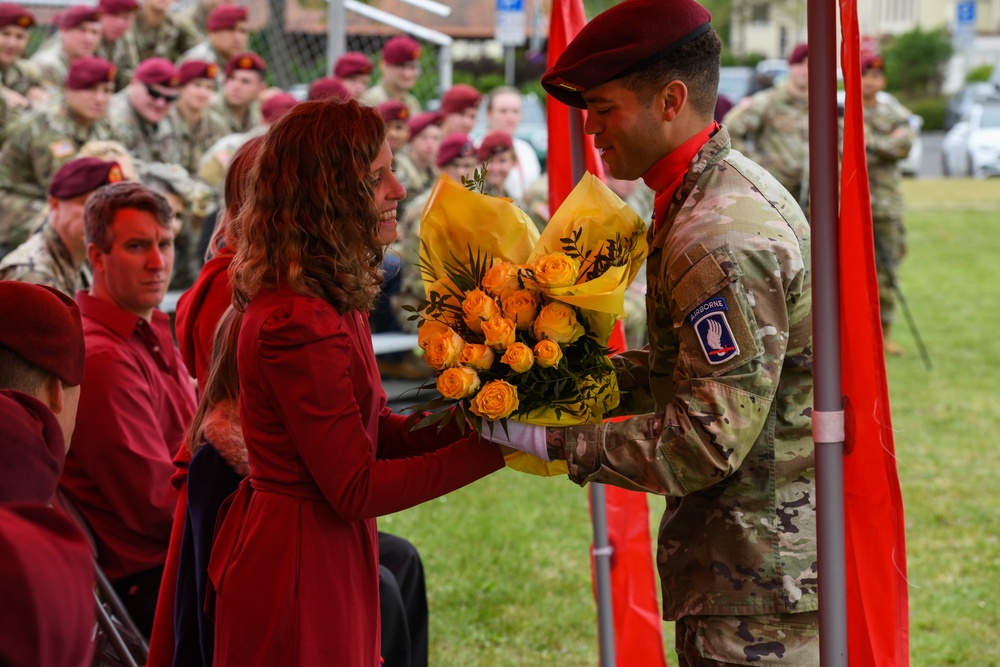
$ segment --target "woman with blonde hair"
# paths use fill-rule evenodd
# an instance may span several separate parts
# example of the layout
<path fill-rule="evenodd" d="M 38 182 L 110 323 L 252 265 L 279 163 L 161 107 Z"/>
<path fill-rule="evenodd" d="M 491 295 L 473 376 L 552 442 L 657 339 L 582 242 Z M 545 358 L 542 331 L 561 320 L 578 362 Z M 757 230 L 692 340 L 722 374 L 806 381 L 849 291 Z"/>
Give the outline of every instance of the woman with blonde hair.
<path fill-rule="evenodd" d="M 268 130 L 251 174 L 252 197 L 238 218 L 239 242 L 231 270 L 235 306 L 244 312 L 236 355 L 240 377 L 239 410 L 248 453 L 249 476 L 241 485 L 219 527 L 208 572 L 215 595 L 215 665 L 380 665 L 377 516 L 404 510 L 470 483 L 504 466 L 501 449 L 453 423 L 441 431 L 432 428 L 410 431 L 413 421 L 390 412 L 377 370 L 367 318 L 382 280 L 379 268 L 384 249 L 396 236 L 396 204 L 406 194 L 392 172 L 385 127 L 375 108 L 322 100 L 299 104 Z"/>

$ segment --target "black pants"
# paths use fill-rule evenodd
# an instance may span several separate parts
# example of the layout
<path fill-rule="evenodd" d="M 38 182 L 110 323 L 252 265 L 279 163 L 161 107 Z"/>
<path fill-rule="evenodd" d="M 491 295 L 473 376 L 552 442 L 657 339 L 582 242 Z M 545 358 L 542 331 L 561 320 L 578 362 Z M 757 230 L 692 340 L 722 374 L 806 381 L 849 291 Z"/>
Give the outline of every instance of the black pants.
<path fill-rule="evenodd" d="M 426 667 L 428 663 L 428 611 L 423 566 L 416 548 L 404 538 L 380 532 L 378 536 L 380 567 L 381 651 L 385 667 Z"/>
<path fill-rule="evenodd" d="M 144 636 L 148 640 L 150 636 L 164 567 L 160 566 L 125 578 L 112 583 L 113 587 L 126 609 Z"/>

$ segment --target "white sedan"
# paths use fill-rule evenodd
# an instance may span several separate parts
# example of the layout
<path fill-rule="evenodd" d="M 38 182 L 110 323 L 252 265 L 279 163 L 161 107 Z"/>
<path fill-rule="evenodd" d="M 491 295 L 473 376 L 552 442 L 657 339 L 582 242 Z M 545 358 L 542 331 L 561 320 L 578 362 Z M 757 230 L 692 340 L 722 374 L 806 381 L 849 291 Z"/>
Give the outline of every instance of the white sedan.
<path fill-rule="evenodd" d="M 1000 176 L 1000 99 L 972 105 L 959 122 L 954 125 L 945 135 L 942 141 L 942 151 L 943 171 L 946 176 L 971 176 L 977 178 Z"/>

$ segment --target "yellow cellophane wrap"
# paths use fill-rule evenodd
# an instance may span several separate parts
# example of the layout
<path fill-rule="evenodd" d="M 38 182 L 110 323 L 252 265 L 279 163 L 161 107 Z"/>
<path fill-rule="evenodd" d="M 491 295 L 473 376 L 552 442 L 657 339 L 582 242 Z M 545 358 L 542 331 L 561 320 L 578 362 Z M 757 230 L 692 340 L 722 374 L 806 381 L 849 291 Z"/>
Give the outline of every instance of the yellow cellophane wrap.
<path fill-rule="evenodd" d="M 643 221 L 599 179 L 587 173 L 556 212 L 541 236 L 528 216 L 507 200 L 475 193 L 444 175 L 439 178 L 423 211 L 420 226 L 420 255 L 422 267 L 431 267 L 434 276 L 423 273 L 424 290 L 429 291 L 435 281 L 447 275 L 446 265 L 466 264 L 471 253 L 525 265 L 548 253 L 563 252 L 565 238 L 571 238 L 575 230 L 582 230 L 579 247 L 597 251 L 600 244 L 618 234 L 624 239 L 639 230 L 637 245 L 628 266 L 613 267 L 597 278 L 568 287 L 539 289 L 549 299 L 565 302 L 578 310 L 599 342 L 606 346 L 614 325 L 624 311 L 624 293 L 641 267 L 647 252 Z M 569 472 L 565 461 L 546 462 L 527 454 L 516 452 L 505 457 L 507 466 L 526 473 L 542 476 L 560 475 Z M 519 421 L 545 426 L 561 427 L 601 421 L 601 416 L 582 409 L 590 418 L 564 412 L 557 418 L 554 409 L 542 409 L 521 417 Z M 616 386 L 607 390 L 617 395 Z"/>

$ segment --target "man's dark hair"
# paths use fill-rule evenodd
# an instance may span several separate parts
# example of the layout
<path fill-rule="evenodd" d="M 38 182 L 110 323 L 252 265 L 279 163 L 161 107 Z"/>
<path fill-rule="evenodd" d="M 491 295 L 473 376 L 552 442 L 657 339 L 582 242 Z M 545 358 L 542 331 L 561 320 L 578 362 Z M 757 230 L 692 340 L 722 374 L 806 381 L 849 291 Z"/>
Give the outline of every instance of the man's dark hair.
<path fill-rule="evenodd" d="M 166 200 L 163 196 L 138 182 L 122 181 L 98 188 L 88 199 L 84 209 L 84 222 L 86 241 L 94 244 L 104 253 L 110 253 L 113 237 L 110 227 L 118 210 L 131 209 L 150 213 L 163 228 L 171 229 L 172 213 Z"/>
<path fill-rule="evenodd" d="M 19 355 L 4 345 L 0 345 L 0 389 L 13 389 L 34 396 L 38 396 L 44 385 L 52 377 L 49 373 L 27 362 Z"/>
<path fill-rule="evenodd" d="M 713 116 L 717 99 L 722 43 L 714 28 L 709 30 L 673 51 L 665 58 L 650 66 L 620 79 L 624 87 L 634 92 L 639 98 L 641 103 L 648 103 L 660 89 L 672 80 L 679 80 L 688 87 L 689 103 L 695 111 L 703 115 Z"/>

